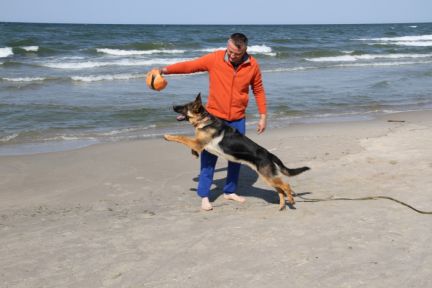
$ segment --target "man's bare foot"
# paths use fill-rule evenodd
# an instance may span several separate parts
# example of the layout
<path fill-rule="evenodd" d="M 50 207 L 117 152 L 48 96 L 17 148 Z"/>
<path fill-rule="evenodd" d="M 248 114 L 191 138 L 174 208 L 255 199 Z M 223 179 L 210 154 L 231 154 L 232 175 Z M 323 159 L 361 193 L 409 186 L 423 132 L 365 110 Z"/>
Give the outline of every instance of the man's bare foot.
<path fill-rule="evenodd" d="M 210 202 L 208 197 L 203 197 L 202 200 L 201 209 L 205 211 L 209 211 L 213 209 L 213 208 Z"/>
<path fill-rule="evenodd" d="M 224 194 L 224 198 L 228 200 L 232 200 L 242 203 L 243 203 L 247 200 L 245 198 L 238 195 L 234 193 L 229 193 L 231 194 Z"/>

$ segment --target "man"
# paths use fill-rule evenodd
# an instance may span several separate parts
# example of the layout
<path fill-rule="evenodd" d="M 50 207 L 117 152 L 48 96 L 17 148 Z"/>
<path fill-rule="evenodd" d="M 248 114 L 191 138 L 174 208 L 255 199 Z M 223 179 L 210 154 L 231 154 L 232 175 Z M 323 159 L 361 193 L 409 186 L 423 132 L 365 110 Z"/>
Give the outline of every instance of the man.
<path fill-rule="evenodd" d="M 248 40 L 244 34 L 240 33 L 235 33 L 230 36 L 227 45 L 227 49 L 213 52 L 191 61 L 182 62 L 167 66 L 161 69 L 161 73 L 166 74 L 182 74 L 208 71 L 209 75 L 209 93 L 206 108 L 209 113 L 223 120 L 229 125 L 236 128 L 240 133 L 245 134 L 246 130 L 245 117 L 245 113 L 248 103 L 249 86 L 252 87 L 260 117 L 257 127 L 258 134 L 261 134 L 266 128 L 266 100 L 265 93 L 262 82 L 261 72 L 257 61 L 251 56 L 246 53 Z M 198 194 L 202 199 L 201 208 L 206 211 L 212 210 L 212 206 L 208 198 L 216 164 L 217 156 L 213 155 L 206 151 L 203 151 L 200 158 L 201 164 L 198 187 Z M 237 186 L 241 164 L 229 162 L 226 183 L 223 190 L 225 199 L 241 202 L 246 200 L 235 193 Z"/>

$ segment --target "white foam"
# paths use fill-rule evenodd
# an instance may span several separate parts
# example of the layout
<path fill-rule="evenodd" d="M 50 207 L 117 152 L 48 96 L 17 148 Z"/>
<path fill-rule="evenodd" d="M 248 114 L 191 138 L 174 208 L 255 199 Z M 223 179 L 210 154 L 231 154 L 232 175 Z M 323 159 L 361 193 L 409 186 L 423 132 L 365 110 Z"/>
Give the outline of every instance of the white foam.
<path fill-rule="evenodd" d="M 384 62 L 364 63 L 360 63 L 344 64 L 340 64 L 332 66 L 333 67 L 358 67 L 377 66 L 394 66 L 409 65 L 428 64 L 432 63 L 432 61 L 420 61 L 422 62 L 416 61 L 407 61 L 401 62 L 403 61 L 398 61 L 396 62 Z"/>
<path fill-rule="evenodd" d="M 344 55 L 342 56 L 325 57 L 309 58 L 305 58 L 305 60 L 315 62 L 338 62 L 351 61 L 355 61 L 361 58 L 358 57 L 349 55 Z"/>
<path fill-rule="evenodd" d="M 4 137 L 0 138 L 0 142 L 8 142 L 14 139 L 20 135 L 18 134 L 10 134 L 12 135 L 8 135 Z"/>
<path fill-rule="evenodd" d="M 315 69 L 315 67 L 304 67 L 300 66 L 298 67 L 286 68 L 282 67 L 273 69 L 263 70 L 261 71 L 264 73 L 281 72 L 286 72 L 301 71 L 311 69 Z"/>
<path fill-rule="evenodd" d="M 208 52 L 213 52 L 219 50 L 226 50 L 226 47 L 219 47 L 217 48 L 206 48 L 197 50 L 197 51 Z"/>
<path fill-rule="evenodd" d="M 64 69 L 75 69 L 94 68 L 104 66 L 104 63 L 99 62 L 92 62 L 88 61 L 88 62 L 65 63 L 46 63 L 41 65 L 44 66 L 51 68 Z M 105 63 L 106 65 L 110 65 L 106 63 Z"/>
<path fill-rule="evenodd" d="M 130 133 L 139 132 L 143 130 L 153 129 L 157 127 L 156 126 L 155 124 L 152 124 L 147 126 L 136 128 L 128 128 L 117 130 L 108 131 L 108 132 L 99 133 L 98 136 L 116 136 L 121 134 L 121 135 Z"/>
<path fill-rule="evenodd" d="M 251 45 L 253 46 L 248 46 L 248 52 L 252 54 L 263 54 L 271 56 L 276 56 L 276 53 L 272 52 L 272 48 L 265 45 Z"/>
<path fill-rule="evenodd" d="M 432 46 L 432 41 L 401 41 L 397 42 L 382 42 L 377 44 L 385 45 L 392 44 L 390 45 L 407 46 L 426 47 Z"/>
<path fill-rule="evenodd" d="M 415 25 L 412 25 L 408 27 L 412 28 L 417 28 L 419 26 Z"/>
<path fill-rule="evenodd" d="M 272 48 L 268 46 L 264 45 L 251 45 L 253 46 L 248 46 L 248 48 L 247 48 L 249 52 L 258 53 L 268 53 L 272 52 Z"/>
<path fill-rule="evenodd" d="M 3 47 L 5 48 L 0 48 L 0 58 L 3 58 L 13 55 L 13 53 L 12 48 L 8 47 Z"/>
<path fill-rule="evenodd" d="M 384 62 L 380 62 L 358 63 L 335 64 L 326 66 L 326 68 L 341 67 L 370 67 L 391 66 L 414 65 L 424 64 L 428 64 L 432 63 L 432 59 L 431 61 L 406 61 Z M 298 67 L 291 67 L 287 68 L 283 67 L 273 69 L 263 70 L 261 71 L 264 73 L 288 72 L 305 71 L 303 70 L 319 69 L 319 67 L 313 67 L 315 66 L 307 67 L 300 66 Z"/>
<path fill-rule="evenodd" d="M 364 60 L 385 59 L 401 59 L 405 58 L 406 59 L 413 58 L 417 59 L 418 58 L 427 58 L 432 57 L 432 54 L 377 54 L 366 54 L 362 55 L 347 55 L 328 57 L 306 58 L 307 61 L 318 62 L 354 62 L 360 60 Z"/>
<path fill-rule="evenodd" d="M 176 58 L 172 59 L 162 58 L 155 58 L 153 59 L 143 60 L 123 59 L 115 61 L 110 61 L 100 62 L 94 61 L 72 62 L 56 62 L 40 63 L 40 65 L 51 68 L 60 69 L 86 69 L 102 67 L 107 66 L 142 66 L 163 65 L 167 65 L 182 61 L 191 60 L 191 59 Z"/>
<path fill-rule="evenodd" d="M 367 38 L 355 39 L 357 40 L 368 41 L 372 40 L 373 41 L 432 41 L 432 35 L 419 35 L 415 36 L 411 36 L 393 37 L 373 38 Z"/>
<path fill-rule="evenodd" d="M 5 77 L 0 79 L 12 82 L 26 82 L 43 81 L 47 79 L 48 78 L 40 77 L 27 77 L 9 78 Z"/>
<path fill-rule="evenodd" d="M 45 138 L 44 141 L 72 141 L 81 140 L 81 138 L 77 136 L 60 135 L 53 137 Z M 93 138 L 89 137 L 86 139 L 93 140 Z"/>
<path fill-rule="evenodd" d="M 253 54 L 262 54 L 270 56 L 276 56 L 276 53 L 272 51 L 272 48 L 263 44 L 264 45 L 256 45 L 248 46 L 247 51 L 248 53 Z M 225 47 L 220 47 L 216 48 L 208 48 L 200 49 L 197 51 L 208 52 L 213 52 L 219 50 L 224 50 L 227 48 Z"/>
<path fill-rule="evenodd" d="M 101 48 L 96 48 L 97 52 L 111 55 L 120 56 L 126 56 L 141 55 L 162 54 L 180 54 L 185 52 L 185 50 L 170 50 L 164 49 L 144 50 L 123 50 L 119 49 Z"/>
<path fill-rule="evenodd" d="M 116 74 L 114 75 L 99 75 L 79 76 L 71 76 L 71 79 L 75 81 L 88 82 L 104 81 L 121 80 L 127 80 L 140 78 L 145 77 L 145 74 Z"/>
<path fill-rule="evenodd" d="M 57 58 L 61 61 L 78 60 L 87 59 L 83 56 L 67 56 L 63 57 Z"/>
<path fill-rule="evenodd" d="M 39 48 L 38 46 L 21 46 L 20 48 L 26 51 L 31 52 L 36 52 L 40 49 Z"/>
<path fill-rule="evenodd" d="M 375 41 L 369 44 L 373 44 L 389 45 L 410 46 L 414 46 L 423 47 L 432 46 L 432 35 L 419 35 L 415 36 L 411 36 L 393 37 L 371 38 L 365 38 L 357 39 L 355 40 L 368 41 Z"/>

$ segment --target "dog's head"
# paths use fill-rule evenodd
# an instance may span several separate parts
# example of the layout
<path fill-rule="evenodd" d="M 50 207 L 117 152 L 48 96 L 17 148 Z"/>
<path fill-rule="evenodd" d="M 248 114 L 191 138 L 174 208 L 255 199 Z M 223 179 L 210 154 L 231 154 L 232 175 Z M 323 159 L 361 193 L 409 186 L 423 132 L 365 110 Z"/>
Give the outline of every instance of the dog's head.
<path fill-rule="evenodd" d="M 194 125 L 198 124 L 198 122 L 205 118 L 208 114 L 203 105 L 202 104 L 201 96 L 199 92 L 194 101 L 188 103 L 183 105 L 177 105 L 173 106 L 173 110 L 181 115 L 176 116 L 178 121 L 182 121 L 186 120 L 190 122 L 190 123 Z"/>

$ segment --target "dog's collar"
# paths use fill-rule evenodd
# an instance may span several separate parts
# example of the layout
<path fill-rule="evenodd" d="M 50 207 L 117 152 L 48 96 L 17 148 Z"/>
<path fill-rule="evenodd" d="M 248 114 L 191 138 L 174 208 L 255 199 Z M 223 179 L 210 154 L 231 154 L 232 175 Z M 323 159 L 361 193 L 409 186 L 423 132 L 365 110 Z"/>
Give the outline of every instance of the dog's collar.
<path fill-rule="evenodd" d="M 198 128 L 202 129 L 212 124 L 213 122 L 213 121 L 210 116 L 206 116 L 203 118 L 199 120 L 201 121 L 197 121 L 199 122 L 193 126 L 196 128 Z"/>
<path fill-rule="evenodd" d="M 193 126 L 196 128 L 202 129 L 210 125 L 214 122 L 213 116 L 211 114 L 207 113 L 207 115 L 203 117 L 203 118 L 199 120 L 197 124 Z"/>

